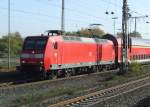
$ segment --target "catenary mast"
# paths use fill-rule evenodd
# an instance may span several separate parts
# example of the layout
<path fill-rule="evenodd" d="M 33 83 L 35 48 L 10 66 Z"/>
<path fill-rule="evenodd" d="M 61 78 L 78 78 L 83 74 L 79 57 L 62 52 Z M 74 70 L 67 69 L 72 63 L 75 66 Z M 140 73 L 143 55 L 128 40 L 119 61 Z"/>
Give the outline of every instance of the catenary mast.
<path fill-rule="evenodd" d="M 123 34 L 121 40 L 122 38 L 121 47 L 121 70 L 120 68 L 121 73 L 127 72 L 128 70 L 128 36 L 127 31 L 128 27 L 127 22 L 128 24 L 128 12 L 129 8 L 128 10 L 127 0 L 123 0 L 123 4 L 122 19 L 122 32 Z"/>

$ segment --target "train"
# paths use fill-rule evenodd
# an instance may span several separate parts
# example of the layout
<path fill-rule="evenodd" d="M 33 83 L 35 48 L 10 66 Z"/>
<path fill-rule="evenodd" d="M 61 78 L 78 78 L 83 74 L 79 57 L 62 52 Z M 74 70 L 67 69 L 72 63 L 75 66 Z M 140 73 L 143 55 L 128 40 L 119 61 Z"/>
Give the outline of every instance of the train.
<path fill-rule="evenodd" d="M 120 67 L 121 61 L 121 39 L 109 34 L 102 36 L 102 38 L 90 38 L 71 36 L 64 36 L 62 35 L 62 31 L 58 30 L 48 30 L 46 35 L 34 36 L 27 36 L 24 41 L 23 47 L 21 52 L 20 61 L 20 71 L 28 73 L 33 72 L 37 74 L 39 74 L 43 77 L 47 79 L 55 79 L 60 76 L 65 76 L 67 77 L 79 74 L 91 73 L 92 72 L 101 71 L 104 69 L 116 69 Z M 133 62 L 146 63 L 150 62 L 150 41 L 146 39 L 132 38 L 130 38 L 128 53 L 128 62 L 131 63 Z"/>

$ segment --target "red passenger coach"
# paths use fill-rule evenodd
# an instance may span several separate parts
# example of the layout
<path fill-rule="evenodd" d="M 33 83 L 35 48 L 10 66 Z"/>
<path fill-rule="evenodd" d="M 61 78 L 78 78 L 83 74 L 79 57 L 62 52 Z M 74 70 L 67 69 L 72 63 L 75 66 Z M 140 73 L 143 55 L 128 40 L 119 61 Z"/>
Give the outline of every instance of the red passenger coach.
<path fill-rule="evenodd" d="M 131 38 L 130 41 L 132 43 L 129 43 L 128 56 L 128 61 L 129 63 L 136 62 L 143 64 L 149 63 L 150 61 L 150 40 L 139 38 Z M 117 39 L 119 45 L 118 46 L 118 50 L 119 48 L 118 53 L 118 58 L 119 56 L 118 61 L 120 64 L 121 58 L 121 39 L 119 39 L 121 38 Z"/>
<path fill-rule="evenodd" d="M 131 48 L 129 56 L 130 62 L 136 62 L 140 63 L 145 64 L 150 62 L 150 40 L 146 39 L 144 39 L 132 38 L 132 48 Z"/>
<path fill-rule="evenodd" d="M 109 68 L 110 68 L 114 67 L 115 63 L 116 53 L 114 45 L 112 41 L 104 39 L 90 38 L 79 37 L 69 36 L 61 36 L 61 31 L 54 30 L 52 31 L 48 31 L 48 35 L 44 36 L 30 36 L 25 39 L 23 49 L 21 55 L 21 71 L 26 72 L 32 72 L 44 74 L 45 77 L 53 78 L 59 76 L 64 75 L 62 76 L 75 75 L 81 73 L 86 73 L 96 71 L 96 69 Z"/>

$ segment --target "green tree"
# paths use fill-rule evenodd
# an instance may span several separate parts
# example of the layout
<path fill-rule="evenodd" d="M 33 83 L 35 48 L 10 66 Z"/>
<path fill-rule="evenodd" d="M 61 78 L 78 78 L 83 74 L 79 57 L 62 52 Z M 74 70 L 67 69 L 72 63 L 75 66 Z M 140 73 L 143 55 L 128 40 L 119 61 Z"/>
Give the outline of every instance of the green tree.
<path fill-rule="evenodd" d="M 131 37 L 142 38 L 141 34 L 138 32 L 134 32 L 136 31 L 133 32 L 128 35 Z"/>
<path fill-rule="evenodd" d="M 142 38 L 141 34 L 138 32 L 132 31 L 134 32 L 129 33 L 130 38 L 131 37 L 138 38 Z M 117 34 L 117 37 L 121 37 L 122 35 L 121 31 L 120 33 L 119 31 Z"/>
<path fill-rule="evenodd" d="M 11 33 L 10 36 L 10 47 L 11 57 L 15 57 L 19 56 L 18 53 L 18 51 L 20 51 L 22 47 L 23 41 L 23 40 L 20 33 L 18 32 L 14 32 L 16 33 Z M 0 38 L 0 57 L 7 57 L 8 49 L 8 35 L 4 35 L 6 36 L 2 36 L 2 38 Z"/>
<path fill-rule="evenodd" d="M 76 32 L 66 32 L 65 34 L 69 36 L 69 35 L 74 36 L 87 37 L 92 37 L 90 38 L 95 37 L 99 37 L 97 38 L 102 37 L 103 34 L 104 36 L 105 32 L 104 31 L 98 28 L 90 29 L 90 30 L 87 28 L 83 28 L 81 29 Z"/>

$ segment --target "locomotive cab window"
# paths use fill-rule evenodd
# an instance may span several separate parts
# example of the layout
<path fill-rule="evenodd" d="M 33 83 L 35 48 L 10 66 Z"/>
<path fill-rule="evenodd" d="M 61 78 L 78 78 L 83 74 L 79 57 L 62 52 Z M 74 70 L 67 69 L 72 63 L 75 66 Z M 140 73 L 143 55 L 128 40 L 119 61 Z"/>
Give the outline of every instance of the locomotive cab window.
<path fill-rule="evenodd" d="M 39 50 L 44 50 L 46 42 L 45 40 L 40 40 L 36 42 L 36 49 Z"/>
<path fill-rule="evenodd" d="M 25 41 L 23 49 L 26 50 L 44 50 L 47 42 L 47 38 L 27 38 Z"/>
<path fill-rule="evenodd" d="M 31 40 L 27 40 L 24 45 L 24 50 L 33 50 L 34 49 L 35 41 Z"/>

